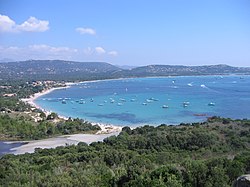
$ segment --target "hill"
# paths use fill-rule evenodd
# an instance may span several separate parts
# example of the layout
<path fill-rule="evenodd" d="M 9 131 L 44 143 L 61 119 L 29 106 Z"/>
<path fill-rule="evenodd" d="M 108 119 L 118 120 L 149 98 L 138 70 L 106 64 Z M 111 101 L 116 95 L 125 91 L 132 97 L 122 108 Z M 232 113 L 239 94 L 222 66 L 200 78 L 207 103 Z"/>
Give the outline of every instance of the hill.
<path fill-rule="evenodd" d="M 250 74 L 250 68 L 238 67 L 234 67 L 226 65 L 195 66 L 167 65 L 151 65 L 133 68 L 131 69 L 125 69 L 103 62 L 77 62 L 73 61 L 51 60 L 30 60 L 26 61 L 1 63 L 0 64 L 0 79 L 5 80 L 21 79 L 28 80 L 63 80 L 67 81 L 82 80 L 107 79 L 112 78 L 135 77 L 158 76 L 177 76 L 200 75 L 215 75 L 238 74 Z"/>
<path fill-rule="evenodd" d="M 6 155 L 0 159 L 0 185 L 5 186 L 115 186 L 160 186 L 179 187 L 183 186 L 187 187 L 224 186 L 231 186 L 237 177 L 250 171 L 250 149 L 249 144 L 250 138 L 249 134 L 250 120 L 233 120 L 214 117 L 203 123 L 185 124 L 177 126 L 171 126 L 161 125 L 157 127 L 149 126 L 139 127 L 133 130 L 128 127 L 124 127 L 121 133 L 117 136 L 112 136 L 104 140 L 104 142 L 95 142 L 89 145 L 84 143 L 80 143 L 76 146 L 57 147 L 56 149 L 36 149 L 36 153 L 13 156 L 15 155 Z"/>
<path fill-rule="evenodd" d="M 120 68 L 104 62 L 76 62 L 72 61 L 52 60 L 27 60 L 29 61 L 10 62 L 4 63 L 0 63 L 0 79 L 24 79 L 47 80 L 63 80 L 80 79 L 85 80 L 83 79 L 88 79 L 105 78 L 110 77 L 110 73 L 120 70 Z"/>
<path fill-rule="evenodd" d="M 250 74 L 250 68 L 240 67 L 234 67 L 226 65 L 219 65 L 199 66 L 191 66 L 171 65 L 147 65 L 149 66 L 145 66 L 134 68 L 128 71 L 123 71 L 123 76 L 175 76 L 179 76 L 200 75 L 217 75 L 236 74 Z"/>

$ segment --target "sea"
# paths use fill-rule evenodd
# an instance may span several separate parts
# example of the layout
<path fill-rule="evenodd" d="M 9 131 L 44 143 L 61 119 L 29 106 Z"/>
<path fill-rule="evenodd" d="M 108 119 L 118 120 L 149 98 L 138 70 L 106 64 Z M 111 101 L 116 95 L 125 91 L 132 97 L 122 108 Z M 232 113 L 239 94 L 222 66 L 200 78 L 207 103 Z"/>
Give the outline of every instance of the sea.
<path fill-rule="evenodd" d="M 229 76 L 191 76 L 169 77 L 141 78 L 134 78 L 111 80 L 94 81 L 78 83 L 74 84 L 67 88 L 56 90 L 40 97 L 34 101 L 37 105 L 46 110 L 55 112 L 62 116 L 76 118 L 80 118 L 92 122 L 134 127 L 144 125 L 158 125 L 162 124 L 173 125 L 184 123 L 201 122 L 212 116 L 218 116 L 236 119 L 250 118 L 250 76 L 245 76 L 231 75 Z"/>
<path fill-rule="evenodd" d="M 12 141 L 12 142 L 9 143 L 5 141 L 0 141 L 0 159 L 3 155 L 8 154 L 10 154 L 14 152 L 15 151 L 11 149 L 18 147 L 19 147 L 25 144 L 26 143 L 16 142 L 16 143 Z"/>

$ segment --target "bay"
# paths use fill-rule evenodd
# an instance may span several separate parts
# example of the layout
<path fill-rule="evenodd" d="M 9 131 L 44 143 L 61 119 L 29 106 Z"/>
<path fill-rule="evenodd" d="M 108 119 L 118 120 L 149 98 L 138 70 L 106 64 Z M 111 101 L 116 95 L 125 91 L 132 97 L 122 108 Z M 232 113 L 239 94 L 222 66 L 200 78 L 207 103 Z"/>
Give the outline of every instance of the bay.
<path fill-rule="evenodd" d="M 68 117 L 81 118 L 93 122 L 118 125 L 121 126 L 127 125 L 133 127 L 148 124 L 152 125 L 169 124 L 174 124 L 205 121 L 207 117 L 214 116 L 229 117 L 234 119 L 239 118 L 250 118 L 250 76 L 240 76 L 233 75 L 229 76 L 202 76 L 146 78 L 136 78 L 112 80 L 95 81 L 79 83 L 73 85 L 69 88 L 57 90 L 42 96 L 36 99 L 34 103 L 48 111 L 53 111 L 63 116 Z"/>

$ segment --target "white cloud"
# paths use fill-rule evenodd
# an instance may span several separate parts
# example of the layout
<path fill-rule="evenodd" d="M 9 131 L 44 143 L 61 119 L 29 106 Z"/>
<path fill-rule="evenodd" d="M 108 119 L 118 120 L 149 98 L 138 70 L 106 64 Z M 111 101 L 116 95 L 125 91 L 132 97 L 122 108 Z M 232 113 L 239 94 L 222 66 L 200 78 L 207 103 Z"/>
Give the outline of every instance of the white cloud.
<path fill-rule="evenodd" d="M 43 32 L 49 29 L 49 21 L 41 20 L 36 19 L 38 18 L 32 17 L 31 17 L 27 20 L 21 24 L 19 25 L 14 22 L 16 21 L 11 20 L 8 16 L 4 15 L 0 15 L 0 32 L 13 32 L 11 33 L 18 32 Z"/>
<path fill-rule="evenodd" d="M 26 47 L 10 46 L 6 47 L 0 45 L 0 56 L 2 59 L 5 58 L 11 59 L 19 61 L 19 60 L 36 59 L 46 59 L 50 60 L 59 59 L 65 60 L 86 61 L 109 61 L 111 56 L 116 56 L 117 52 L 116 51 L 112 51 L 106 52 L 104 48 L 99 46 L 99 47 L 90 48 L 92 47 L 83 48 L 72 48 L 64 46 L 54 46 L 43 44 L 32 44 L 34 45 L 24 46 Z"/>
<path fill-rule="evenodd" d="M 69 52 L 71 53 L 75 53 L 79 50 L 75 49 L 74 49 L 66 47 L 54 47 L 42 44 L 40 45 L 31 45 L 30 44 L 29 49 L 33 51 L 46 52 L 54 54 L 61 53 L 65 53 Z"/>
<path fill-rule="evenodd" d="M 64 59 L 71 60 L 74 56 L 78 54 L 78 50 L 73 48 L 65 47 L 55 47 L 47 45 L 42 44 L 40 45 L 32 45 L 25 47 L 18 47 L 14 46 L 6 47 L 1 46 L 0 49 L 0 56 L 6 58 L 10 58 L 16 60 L 38 59 Z"/>
<path fill-rule="evenodd" d="M 112 56 L 117 56 L 118 54 L 118 52 L 116 51 L 111 51 L 107 53 Z"/>
<path fill-rule="evenodd" d="M 17 28 L 19 31 L 36 32 L 43 32 L 49 29 L 49 21 L 39 20 L 34 17 L 30 17 L 29 19 L 20 25 L 17 26 Z"/>
<path fill-rule="evenodd" d="M 8 16 L 2 15 L 0 13 L 0 32 L 14 32 L 15 28 L 15 24 L 16 25 L 14 21 L 9 18 Z"/>
<path fill-rule="evenodd" d="M 96 53 L 99 54 L 105 54 L 107 52 L 101 47 L 96 47 L 95 50 Z"/>
<path fill-rule="evenodd" d="M 90 28 L 84 28 L 78 27 L 80 28 L 76 28 L 76 31 L 80 33 L 80 34 L 84 34 L 95 35 L 96 33 L 96 31 L 94 29 Z"/>

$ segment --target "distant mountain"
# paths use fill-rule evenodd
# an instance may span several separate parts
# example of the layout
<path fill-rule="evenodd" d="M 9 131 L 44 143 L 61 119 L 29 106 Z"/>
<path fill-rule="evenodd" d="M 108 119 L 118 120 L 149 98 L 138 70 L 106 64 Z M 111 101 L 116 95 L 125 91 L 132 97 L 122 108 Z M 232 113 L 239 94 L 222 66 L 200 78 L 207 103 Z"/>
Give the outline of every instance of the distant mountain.
<path fill-rule="evenodd" d="M 116 65 L 117 67 L 125 70 L 130 70 L 135 68 L 139 66 L 137 66 L 123 65 Z"/>
<path fill-rule="evenodd" d="M 134 76 L 132 75 L 141 76 L 168 76 L 191 75 L 207 75 L 228 74 L 250 74 L 250 68 L 240 67 L 234 67 L 226 65 L 220 64 L 222 65 L 218 65 L 198 66 L 191 66 L 171 65 L 152 65 L 140 67 L 135 68 L 129 71 L 126 71 L 126 76 Z"/>
<path fill-rule="evenodd" d="M 76 62 L 72 61 L 52 60 L 30 60 L 26 61 L 13 62 L 3 63 L 0 64 L 0 79 L 10 79 L 14 78 L 25 79 L 40 79 L 67 80 L 78 79 L 80 80 L 100 78 L 106 78 L 110 77 L 110 73 L 122 70 L 120 68 L 104 62 Z"/>
<path fill-rule="evenodd" d="M 101 79 L 115 78 L 132 77 L 160 76 L 172 76 L 205 75 L 215 75 L 238 74 L 250 74 L 250 68 L 238 67 L 233 67 L 226 65 L 193 66 L 169 65 L 151 65 L 133 68 L 131 69 L 125 69 L 103 62 L 76 62 L 72 61 L 52 60 L 27 60 L 29 61 L 12 62 L 0 63 L 0 79 L 5 80 L 11 79 L 38 80 L 62 80 L 69 81 Z"/>

